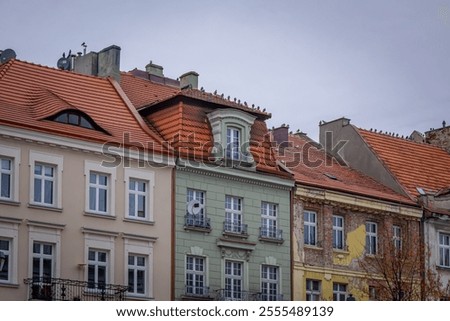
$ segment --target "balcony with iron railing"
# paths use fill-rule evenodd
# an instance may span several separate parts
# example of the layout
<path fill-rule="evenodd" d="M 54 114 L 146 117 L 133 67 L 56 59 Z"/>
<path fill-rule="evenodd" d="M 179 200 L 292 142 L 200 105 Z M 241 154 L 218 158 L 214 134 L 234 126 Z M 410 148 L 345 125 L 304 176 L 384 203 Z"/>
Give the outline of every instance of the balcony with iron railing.
<path fill-rule="evenodd" d="M 185 226 L 184 224 L 185 229 L 190 229 L 206 231 L 211 231 L 211 229 L 210 218 L 208 218 L 204 215 L 196 214 L 191 214 L 187 213 L 185 216 Z"/>
<path fill-rule="evenodd" d="M 227 289 L 220 289 L 215 291 L 215 299 L 218 301 L 258 301 L 258 300 L 260 293 L 256 292 L 246 291 L 235 291 Z"/>
<path fill-rule="evenodd" d="M 196 299 L 201 300 L 210 299 L 210 288 L 205 286 L 195 286 L 185 285 L 184 297 L 187 298 L 192 299 Z"/>
<path fill-rule="evenodd" d="M 283 301 L 284 299 L 284 295 L 282 294 L 271 294 L 263 293 L 259 293 L 258 292 L 256 301 Z"/>
<path fill-rule="evenodd" d="M 121 301 L 125 300 L 125 294 L 128 290 L 128 286 L 110 284 L 98 283 L 66 279 L 43 277 L 38 278 L 29 278 L 24 280 L 24 282 L 28 287 L 28 300 L 62 301 Z"/>
<path fill-rule="evenodd" d="M 224 234 L 231 235 L 235 235 L 243 237 L 248 237 L 247 228 L 247 224 L 243 224 L 239 222 L 230 221 L 226 220 L 223 224 L 223 230 Z"/>
<path fill-rule="evenodd" d="M 260 231 L 259 236 L 260 240 L 261 240 L 278 243 L 282 243 L 284 242 L 283 237 L 283 231 L 274 227 L 260 227 Z"/>

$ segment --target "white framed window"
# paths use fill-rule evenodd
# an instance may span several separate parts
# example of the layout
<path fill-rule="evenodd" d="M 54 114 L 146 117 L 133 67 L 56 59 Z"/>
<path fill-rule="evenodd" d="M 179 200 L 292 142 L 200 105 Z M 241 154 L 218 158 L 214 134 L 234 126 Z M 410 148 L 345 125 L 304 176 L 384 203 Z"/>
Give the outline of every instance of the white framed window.
<path fill-rule="evenodd" d="M 226 300 L 240 300 L 244 299 L 243 292 L 244 287 L 243 278 L 243 263 L 238 261 L 225 260 L 225 287 L 224 296 Z"/>
<path fill-rule="evenodd" d="M 306 282 L 306 301 L 320 301 L 321 297 L 321 281 L 319 280 L 307 279 Z"/>
<path fill-rule="evenodd" d="M 279 292 L 279 282 L 280 278 L 279 273 L 279 267 L 271 265 L 261 265 L 261 301 L 276 301 L 280 299 Z"/>
<path fill-rule="evenodd" d="M 394 248 L 397 252 L 401 250 L 402 248 L 402 231 L 401 227 L 397 225 L 393 225 L 392 230 L 393 244 Z"/>
<path fill-rule="evenodd" d="M 312 211 L 309 211 L 305 210 L 303 214 L 304 220 L 304 244 L 307 245 L 313 245 L 313 246 L 317 245 L 317 213 Z"/>
<path fill-rule="evenodd" d="M 30 151 L 30 165 L 31 171 L 30 180 L 30 204 L 51 207 L 62 208 L 62 183 L 63 161 L 63 156 L 50 154 L 34 151 Z"/>
<path fill-rule="evenodd" d="M 150 237 L 138 236 L 134 236 L 125 234 L 124 237 L 125 259 L 125 268 L 128 272 L 126 275 L 126 281 L 128 285 L 128 289 L 127 296 L 153 298 L 153 246 L 155 239 Z"/>
<path fill-rule="evenodd" d="M 333 283 L 333 301 L 346 301 L 347 297 L 347 284 L 337 283 Z"/>
<path fill-rule="evenodd" d="M 334 249 L 339 249 L 341 250 L 345 248 L 344 233 L 344 218 L 341 216 L 333 215 L 332 219 L 333 221 L 333 238 L 332 240 Z"/>
<path fill-rule="evenodd" d="M 0 156 L 0 199 L 4 199 L 9 200 L 12 198 L 13 176 L 13 159 L 4 157 L 5 156 Z"/>
<path fill-rule="evenodd" d="M 227 159 L 236 160 L 240 160 L 241 158 L 241 131 L 239 128 L 233 127 L 227 127 L 226 132 L 227 130 L 227 138 L 226 153 L 226 157 Z"/>
<path fill-rule="evenodd" d="M 201 190 L 194 189 L 188 188 L 186 196 L 186 207 L 185 226 L 190 227 L 196 227 L 210 229 L 211 227 L 209 218 L 207 218 L 206 213 L 205 207 L 206 203 L 206 192 Z"/>
<path fill-rule="evenodd" d="M 108 251 L 91 248 L 89 248 L 88 253 L 88 279 L 87 277 L 88 284 L 88 288 L 93 289 L 101 288 L 102 287 L 109 283 L 108 267 L 110 263 L 109 262 L 109 253 Z"/>
<path fill-rule="evenodd" d="M 147 257 L 142 255 L 132 254 L 128 254 L 128 293 L 138 295 L 145 295 L 147 291 L 146 292 L 147 264 Z"/>
<path fill-rule="evenodd" d="M 1 237 L 0 240 L 0 254 L 3 260 L 4 260 L 2 265 L 0 265 L 0 282 L 3 283 L 7 283 L 11 281 L 11 267 L 12 245 L 12 240 L 10 239 Z"/>
<path fill-rule="evenodd" d="M 33 242 L 32 265 L 33 273 L 32 275 L 33 281 L 49 283 L 54 276 L 55 252 L 55 248 L 54 244 L 48 243 L 38 242 Z"/>
<path fill-rule="evenodd" d="M 153 202 L 154 195 L 153 195 L 155 183 L 155 176 L 154 172 L 147 170 L 142 170 L 127 168 L 125 168 L 125 182 L 126 186 L 125 209 L 126 217 L 130 219 L 153 221 Z"/>
<path fill-rule="evenodd" d="M 277 220 L 278 214 L 278 204 L 266 202 L 261 202 L 261 237 L 271 238 L 276 239 L 281 239 L 281 232 L 278 228 Z"/>
<path fill-rule="evenodd" d="M 378 244 L 377 223 L 373 222 L 366 222 L 366 253 L 371 255 L 375 255 L 377 254 L 378 246 Z"/>
<path fill-rule="evenodd" d="M 115 193 L 116 173 L 116 169 L 112 167 L 105 167 L 98 163 L 86 160 L 85 163 L 86 191 L 86 201 L 85 212 L 88 213 L 115 216 Z"/>
<path fill-rule="evenodd" d="M 226 232 L 239 233 L 246 233 L 245 227 L 243 223 L 242 204 L 242 198 L 226 195 L 225 198 L 225 224 L 224 229 Z"/>
<path fill-rule="evenodd" d="M 444 267 L 450 268 L 450 234 L 447 234 L 439 232 L 438 234 L 439 242 L 439 266 Z"/>
<path fill-rule="evenodd" d="M 19 198 L 19 176 L 20 154 L 20 149 L 2 145 L 0 145 L 0 200 L 11 201 L 18 202 Z"/>
<path fill-rule="evenodd" d="M 208 289 L 206 285 L 206 258 L 198 256 L 190 255 L 186 255 L 185 278 L 185 294 L 191 296 L 208 296 Z"/>
<path fill-rule="evenodd" d="M 8 219 L 4 220 L 0 218 L 0 251 L 3 255 L 5 259 L 3 267 L 0 271 L 0 284 L 17 284 L 18 282 L 18 237 L 18 233 L 19 225 L 21 220 L 17 219 L 12 220 Z"/>
<path fill-rule="evenodd" d="M 85 262 L 86 266 L 85 271 L 85 279 L 88 283 L 88 288 L 93 290 L 97 289 L 99 285 L 107 284 L 114 284 L 114 264 L 111 263 L 115 261 L 115 239 L 119 233 L 108 232 L 106 231 L 99 234 L 95 231 L 87 228 L 83 228 L 82 231 L 84 233 L 85 243 Z M 125 262 L 127 265 L 128 259 L 126 256 Z"/>

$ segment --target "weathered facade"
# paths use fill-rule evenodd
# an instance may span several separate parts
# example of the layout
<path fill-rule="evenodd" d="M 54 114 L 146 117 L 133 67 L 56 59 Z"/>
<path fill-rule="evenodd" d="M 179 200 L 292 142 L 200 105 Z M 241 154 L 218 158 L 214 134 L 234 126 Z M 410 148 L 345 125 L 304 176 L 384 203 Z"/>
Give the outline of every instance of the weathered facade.
<path fill-rule="evenodd" d="M 288 135 L 286 126 L 274 130 L 273 135 L 278 138 L 280 158 L 288 169 L 292 171 L 296 180 L 296 190 L 294 198 L 293 233 L 293 300 L 347 300 L 351 296 L 358 300 L 377 299 L 381 293 L 380 282 L 373 282 L 373 278 L 380 278 L 381 271 L 373 262 L 390 244 L 394 228 L 399 239 L 414 236 L 419 240 L 419 223 L 421 211 L 413 202 L 370 178 L 346 166 L 340 164 L 332 158 L 316 143 L 303 134 Z M 419 261 L 414 263 L 421 266 Z"/>

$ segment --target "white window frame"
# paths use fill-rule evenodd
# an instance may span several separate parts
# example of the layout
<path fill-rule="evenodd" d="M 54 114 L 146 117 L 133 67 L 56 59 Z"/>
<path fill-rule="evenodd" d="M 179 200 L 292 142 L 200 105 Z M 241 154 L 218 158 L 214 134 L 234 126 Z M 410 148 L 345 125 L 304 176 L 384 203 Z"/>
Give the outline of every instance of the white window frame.
<path fill-rule="evenodd" d="M 304 231 L 304 244 L 306 245 L 313 246 L 317 246 L 318 243 L 317 238 L 317 222 L 318 216 L 316 211 L 305 210 L 303 211 Z M 314 233 L 313 235 L 314 239 L 312 241 L 311 238 L 311 230 L 312 228 Z M 315 221 L 311 221 L 311 217 L 313 217 Z M 308 220 L 306 220 L 306 216 L 308 216 Z"/>
<path fill-rule="evenodd" d="M 88 281 L 89 250 L 93 250 L 102 251 L 108 253 L 106 274 L 107 278 L 106 283 L 109 284 L 114 284 L 114 279 L 115 245 L 115 239 L 118 233 L 111 233 L 105 232 L 101 234 L 89 231 L 88 229 L 83 229 L 84 236 L 85 242 L 85 252 L 84 256 L 85 258 L 84 262 L 85 266 L 85 280 Z M 94 288 L 89 290 L 95 290 Z"/>
<path fill-rule="evenodd" d="M 230 259 L 224 259 L 224 294 L 225 300 L 244 300 L 245 282 L 244 284 L 245 263 L 241 261 Z M 240 275 L 236 275 L 234 272 L 234 266 L 240 266 Z M 231 264 L 232 273 L 227 273 L 227 263 Z M 235 289 L 235 281 L 239 281 L 240 285 L 240 290 Z M 231 281 L 231 288 L 227 291 L 227 281 Z M 228 295 L 228 291 L 229 293 L 231 295 Z"/>
<path fill-rule="evenodd" d="M 96 214 L 106 216 L 115 216 L 115 197 L 116 175 L 116 167 L 106 167 L 101 165 L 101 162 L 95 162 L 87 160 L 85 162 L 84 174 L 85 176 L 85 213 Z M 107 210 L 106 212 L 94 210 L 90 210 L 90 176 L 91 172 L 102 175 L 106 175 L 109 179 L 109 183 L 107 191 Z"/>
<path fill-rule="evenodd" d="M 345 232 L 344 234 L 345 221 L 343 216 L 335 215 L 334 214 L 332 218 L 333 222 L 333 237 L 332 235 L 333 241 L 333 247 L 334 249 L 343 250 L 345 249 Z M 338 244 L 339 235 L 340 235 L 342 240 L 342 244 Z M 338 224 L 340 221 L 340 225 Z"/>
<path fill-rule="evenodd" d="M 306 279 L 306 301 L 320 301 L 321 299 L 321 295 L 322 285 L 320 280 L 310 279 Z M 318 285 L 318 289 L 314 289 L 314 288 L 315 283 L 316 284 Z"/>
<path fill-rule="evenodd" d="M 225 150 L 226 150 L 225 158 L 227 159 L 234 160 L 239 160 L 243 157 L 241 157 L 242 152 L 241 149 L 242 143 L 241 138 L 242 136 L 241 129 L 235 126 L 227 126 L 226 131 L 227 135 L 226 146 Z"/>
<path fill-rule="evenodd" d="M 397 225 L 393 225 L 392 228 L 392 239 L 394 248 L 397 252 L 401 250 L 402 248 L 402 230 L 401 226 Z"/>
<path fill-rule="evenodd" d="M 94 267 L 94 283 L 98 285 L 99 282 L 98 277 L 99 276 L 98 269 L 104 266 L 105 272 L 105 285 L 111 283 L 109 280 L 109 267 L 112 263 L 111 264 L 110 258 L 109 251 L 107 250 L 95 248 L 89 248 L 88 251 L 87 265 L 88 277 L 86 279 L 89 285 L 89 271 L 90 267 Z M 105 254 L 105 261 L 98 261 L 99 254 Z M 91 287 L 88 285 L 88 290 L 98 290 L 98 287 Z M 90 253 L 94 253 L 94 259 L 89 259 Z"/>
<path fill-rule="evenodd" d="M 135 295 L 137 296 L 146 294 L 147 280 L 147 274 L 148 257 L 144 255 L 132 253 L 128 253 L 128 262 L 127 273 L 128 281 L 127 283 L 129 287 L 127 292 L 131 295 Z M 137 284 L 138 284 L 138 276 L 139 272 L 143 272 L 143 292 L 139 292 Z M 130 271 L 133 271 L 133 278 L 132 282 L 134 291 L 130 291 Z M 139 259 L 143 259 L 143 265 L 139 265 Z M 131 263 L 129 262 L 132 257 L 133 262 Z"/>
<path fill-rule="evenodd" d="M 275 265 L 261 264 L 260 280 L 261 288 L 260 287 L 261 296 L 261 300 L 266 301 L 275 301 L 279 300 L 280 292 L 280 267 Z M 272 268 L 275 272 L 275 278 L 273 278 L 273 273 L 270 272 Z M 270 292 L 274 289 L 270 286 L 275 286 L 275 294 Z"/>
<path fill-rule="evenodd" d="M 4 201 L 8 201 L 19 202 L 19 171 L 21 151 L 20 149 L 11 147 L 10 146 L 0 145 L 0 158 L 5 158 L 11 160 L 11 167 L 10 190 L 10 197 L 1 197 L 0 195 L 0 200 Z"/>
<path fill-rule="evenodd" d="M 51 164 L 40 163 L 37 162 L 34 164 L 35 172 L 38 166 L 42 169 L 40 174 L 34 173 L 34 194 L 36 194 L 36 190 L 39 189 L 41 194 L 39 199 L 36 199 L 36 195 L 33 196 L 33 202 L 40 205 L 45 206 L 54 206 L 55 202 L 56 194 L 56 166 Z M 49 182 L 51 186 L 51 202 L 46 202 L 47 188 Z M 51 176 L 46 174 L 48 170 L 51 172 Z M 38 179 L 39 183 L 35 183 Z"/>
<path fill-rule="evenodd" d="M 243 233 L 243 198 L 229 195 L 225 195 L 225 218 L 226 232 L 239 233 Z M 240 209 L 233 209 L 236 202 L 239 208 Z M 228 197 L 231 200 L 228 203 Z M 228 224 L 232 224 L 230 225 L 227 227 Z M 229 208 L 229 204 L 231 205 Z"/>
<path fill-rule="evenodd" d="M 347 288 L 348 290 L 348 285 L 343 283 L 335 282 L 333 282 L 333 301 L 346 301 L 348 295 Z M 344 287 L 344 289 L 341 288 Z M 340 299 L 343 298 L 343 300 Z"/>
<path fill-rule="evenodd" d="M 376 255 L 378 252 L 378 224 L 375 222 L 371 221 L 367 221 L 365 225 L 366 227 L 366 247 L 365 245 L 366 254 L 371 255 Z M 368 227 L 375 227 L 375 232 L 374 230 L 373 232 L 371 228 Z"/>
<path fill-rule="evenodd" d="M 129 284 L 128 275 L 128 259 L 129 255 L 142 256 L 146 258 L 145 275 L 145 293 L 127 292 L 127 297 L 131 297 L 146 298 L 153 299 L 154 293 L 153 285 L 154 283 L 154 278 L 153 274 L 154 266 L 154 245 L 155 239 L 143 237 L 136 236 L 134 237 L 126 235 L 124 238 L 124 250 L 125 257 L 124 261 L 125 265 L 124 266 L 126 272 L 125 275 L 125 284 Z"/>
<path fill-rule="evenodd" d="M 438 266 L 448 268 L 450 268 L 450 234 L 448 233 L 438 232 L 438 257 L 439 261 L 438 262 Z"/>
<path fill-rule="evenodd" d="M 8 265 L 8 280 L 0 280 L 0 285 L 4 284 L 13 285 L 18 284 L 18 236 L 19 222 L 15 222 L 8 219 L 2 220 L 0 217 L 0 237 L 5 240 L 9 240 L 9 258 L 7 263 Z"/>
<path fill-rule="evenodd" d="M 8 245 L 8 249 L 4 249 L 0 248 L 1 253 L 2 251 L 2 256 L 6 257 L 7 261 L 3 263 L 3 266 L 0 266 L 2 268 L 0 271 L 1 272 L 6 269 L 7 271 L 6 279 L 0 279 L 0 284 L 5 283 L 10 283 L 11 277 L 11 267 L 12 269 L 11 262 L 13 257 L 12 244 L 13 240 L 9 238 L 1 236 L 0 237 L 0 241 L 7 242 Z"/>
<path fill-rule="evenodd" d="M 37 259 L 39 260 L 39 276 L 37 276 L 39 279 L 39 283 L 42 279 L 44 283 L 47 277 L 52 278 L 54 277 L 55 271 L 55 265 L 56 259 L 55 254 L 56 248 L 56 244 L 52 243 L 45 242 L 39 241 L 34 241 L 33 244 L 33 251 L 31 252 L 32 256 L 32 265 L 34 265 L 34 260 Z M 46 277 L 45 278 L 43 274 L 44 266 L 44 260 L 50 260 L 51 264 L 51 275 Z M 46 245 L 51 247 L 52 254 L 48 254 L 42 253 L 42 251 Z M 40 252 L 38 253 L 34 252 L 34 247 L 37 243 L 38 244 L 40 248 Z M 34 270 L 33 273 L 32 278 L 34 278 Z"/>
<path fill-rule="evenodd" d="M 63 163 L 63 156 L 51 154 L 30 150 L 30 156 L 29 160 L 30 170 L 30 204 L 39 206 L 56 208 L 61 209 L 62 207 L 62 195 Z M 53 203 L 51 204 L 46 203 L 39 201 L 34 201 L 35 184 L 34 180 L 36 176 L 35 175 L 35 170 L 36 164 L 47 166 L 50 166 L 54 168 L 53 187 Z"/>
<path fill-rule="evenodd" d="M 190 254 L 185 255 L 185 277 L 186 295 L 191 296 L 197 296 L 204 297 L 209 295 L 208 290 L 206 290 L 207 286 L 207 258 L 203 256 L 196 255 Z M 188 291 L 188 275 L 191 275 L 193 279 L 192 278 L 193 285 L 191 285 L 192 289 L 192 293 Z M 201 271 L 197 269 L 197 261 L 202 261 L 203 270 Z M 202 285 L 197 287 L 196 283 L 198 282 L 197 276 L 202 277 Z M 189 259 L 193 259 L 192 269 L 188 269 L 188 263 Z"/>
<path fill-rule="evenodd" d="M 128 219 L 145 221 L 154 222 L 154 198 L 155 176 L 155 172 L 148 170 L 142 170 L 127 168 L 125 168 L 124 176 L 125 188 L 125 217 Z M 130 215 L 129 210 L 129 197 L 130 193 L 137 194 L 145 195 L 145 210 L 146 212 L 144 217 L 139 217 L 136 215 Z M 145 193 L 132 191 L 129 189 L 130 181 L 133 180 L 142 181 L 146 183 L 147 189 Z"/>
<path fill-rule="evenodd" d="M 278 214 L 279 208 L 278 204 L 269 202 L 262 201 L 261 204 L 261 236 L 269 238 L 278 238 L 277 232 L 278 226 Z"/>

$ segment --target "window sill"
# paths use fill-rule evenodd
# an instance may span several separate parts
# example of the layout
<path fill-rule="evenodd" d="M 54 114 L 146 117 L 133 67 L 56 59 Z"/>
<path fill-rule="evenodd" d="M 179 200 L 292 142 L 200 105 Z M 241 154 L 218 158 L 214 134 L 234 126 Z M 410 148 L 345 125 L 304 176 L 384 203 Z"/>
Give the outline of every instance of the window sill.
<path fill-rule="evenodd" d="M 116 220 L 116 217 L 108 214 L 98 214 L 100 213 L 86 212 L 85 210 L 84 215 L 87 216 L 106 219 L 112 220 Z"/>
<path fill-rule="evenodd" d="M 280 245 L 284 243 L 284 239 L 280 239 L 264 237 L 259 237 L 259 241 L 264 243 L 268 242 L 266 243 L 270 243 L 279 244 Z"/>
<path fill-rule="evenodd" d="M 126 300 L 138 301 L 142 301 L 155 300 L 155 298 L 144 295 L 126 294 L 125 296 Z"/>
<path fill-rule="evenodd" d="M 449 271 L 450 271 L 450 266 L 446 266 L 436 265 L 436 269 L 440 270 Z"/>
<path fill-rule="evenodd" d="M 180 299 L 184 301 L 212 301 L 215 299 L 207 295 L 202 296 L 200 295 L 192 295 L 184 294 L 180 296 Z"/>
<path fill-rule="evenodd" d="M 33 208 L 36 209 L 52 211 L 57 212 L 61 212 L 64 210 L 61 208 L 50 206 L 42 205 L 38 204 L 30 203 L 28 205 L 29 208 Z"/>
<path fill-rule="evenodd" d="M 156 224 L 155 223 L 154 221 L 144 220 L 129 218 L 124 218 L 123 221 L 125 222 L 141 224 L 152 225 L 152 226 Z"/>
<path fill-rule="evenodd" d="M 304 248 L 307 249 L 314 250 L 323 251 L 323 248 L 316 245 L 304 245 Z"/>
<path fill-rule="evenodd" d="M 343 249 L 339 249 L 333 248 L 333 253 L 340 255 L 339 254 L 345 255 L 349 255 L 351 253 L 347 250 Z"/>
<path fill-rule="evenodd" d="M 185 225 L 184 228 L 184 230 L 197 232 L 210 233 L 212 230 L 212 228 L 210 227 L 190 226 Z"/>
<path fill-rule="evenodd" d="M 19 288 L 19 284 L 10 283 L 6 283 L 0 282 L 0 287 L 15 288 Z"/>
<path fill-rule="evenodd" d="M 0 204 L 14 206 L 20 206 L 21 203 L 17 201 L 5 199 L 0 199 Z"/>
<path fill-rule="evenodd" d="M 245 233 L 233 232 L 227 231 L 223 231 L 223 236 L 227 237 L 231 237 L 238 238 L 247 239 L 249 236 L 249 234 Z"/>

